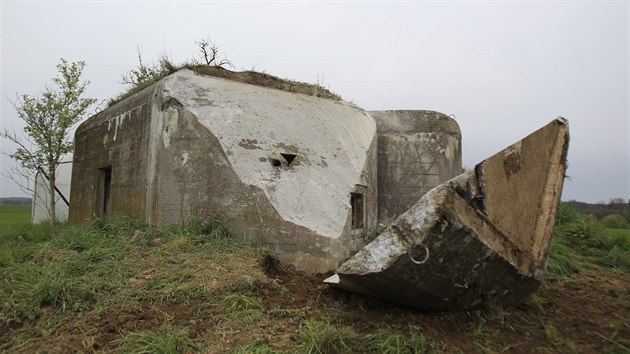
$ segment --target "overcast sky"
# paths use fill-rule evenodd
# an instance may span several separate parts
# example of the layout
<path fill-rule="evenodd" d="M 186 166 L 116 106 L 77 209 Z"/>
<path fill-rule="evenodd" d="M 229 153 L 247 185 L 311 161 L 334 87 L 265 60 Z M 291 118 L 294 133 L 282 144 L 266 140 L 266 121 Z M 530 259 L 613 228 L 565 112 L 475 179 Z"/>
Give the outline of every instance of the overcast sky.
<path fill-rule="evenodd" d="M 237 68 L 263 71 L 277 76 L 315 83 L 318 79 L 336 93 L 366 109 L 433 109 L 456 117 L 463 134 L 463 166 L 470 167 L 561 115 L 570 121 L 571 139 L 568 176 L 562 200 L 606 201 L 614 197 L 629 198 L 628 53 L 628 24 L 629 10 L 628 1 L 549 1 L 365 2 L 311 2 L 307 3 L 271 2 L 111 2 L 1 1 L 2 82 L 0 127 L 17 128 L 21 126 L 10 101 L 17 93 L 38 94 L 57 73 L 55 67 L 61 57 L 72 61 L 84 60 L 87 64 L 83 77 L 91 81 L 89 95 L 105 101 L 126 89 L 120 82 L 122 74 L 137 65 L 136 47 L 141 46 L 144 59 L 149 61 L 164 53 L 177 62 L 199 55 L 194 42 L 209 35 Z M 4 177 L 0 181 L 0 196 L 21 196 L 22 192 Z M 10 162 L 3 156 L 0 168 L 4 171 Z M 2 140 L 2 150 L 9 151 L 13 148 Z"/>

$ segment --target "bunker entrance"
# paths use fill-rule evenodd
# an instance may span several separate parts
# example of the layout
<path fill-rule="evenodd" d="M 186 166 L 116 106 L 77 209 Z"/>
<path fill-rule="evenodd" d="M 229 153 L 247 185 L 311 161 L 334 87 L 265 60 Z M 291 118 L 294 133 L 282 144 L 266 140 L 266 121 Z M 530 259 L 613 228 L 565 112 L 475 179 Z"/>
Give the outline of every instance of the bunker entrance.
<path fill-rule="evenodd" d="M 99 176 L 98 193 L 96 207 L 97 205 L 97 212 L 102 215 L 107 215 L 109 210 L 111 189 L 112 170 L 111 166 L 107 166 L 99 169 Z"/>
<path fill-rule="evenodd" d="M 362 229 L 364 226 L 364 199 L 363 194 L 359 193 L 351 193 L 352 222 L 352 229 Z"/>

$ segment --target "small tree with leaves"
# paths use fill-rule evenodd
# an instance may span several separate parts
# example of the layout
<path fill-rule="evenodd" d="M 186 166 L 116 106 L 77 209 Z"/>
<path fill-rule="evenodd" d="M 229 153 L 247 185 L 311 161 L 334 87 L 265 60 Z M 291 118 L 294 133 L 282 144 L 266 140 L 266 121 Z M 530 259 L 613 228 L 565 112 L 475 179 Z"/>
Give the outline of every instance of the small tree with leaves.
<path fill-rule="evenodd" d="M 20 163 L 23 172 L 18 175 L 14 173 L 7 176 L 20 184 L 21 189 L 30 188 L 20 183 L 20 177 L 25 177 L 29 171 L 33 176 L 38 172 L 43 173 L 48 179 L 47 191 L 49 195 L 47 209 L 48 207 L 50 221 L 55 224 L 56 220 L 55 206 L 56 202 L 56 182 L 57 170 L 60 164 L 62 156 L 73 151 L 74 143 L 70 136 L 71 128 L 84 117 L 89 107 L 96 102 L 96 98 L 84 98 L 89 81 L 82 81 L 81 76 L 85 63 L 81 61 L 75 62 L 69 62 L 62 58 L 57 68 L 60 75 L 52 79 L 53 87 L 47 87 L 40 96 L 21 95 L 12 103 L 19 117 L 24 123 L 24 134 L 19 135 L 14 131 L 4 130 L 0 133 L 0 137 L 7 139 L 17 145 L 17 149 L 9 156 Z"/>

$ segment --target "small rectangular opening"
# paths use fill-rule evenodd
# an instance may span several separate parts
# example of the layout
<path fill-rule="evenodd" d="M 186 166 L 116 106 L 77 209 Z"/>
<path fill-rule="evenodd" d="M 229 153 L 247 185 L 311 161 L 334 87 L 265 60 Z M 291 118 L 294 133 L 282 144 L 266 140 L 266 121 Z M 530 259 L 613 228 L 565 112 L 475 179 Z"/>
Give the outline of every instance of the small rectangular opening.
<path fill-rule="evenodd" d="M 111 188 L 112 170 L 111 166 L 107 166 L 99 169 L 99 180 L 98 191 L 97 212 L 102 215 L 107 215 L 109 211 L 110 201 Z"/>
<path fill-rule="evenodd" d="M 352 222 L 352 229 L 360 229 L 364 227 L 364 201 L 363 194 L 359 193 L 351 193 Z"/>

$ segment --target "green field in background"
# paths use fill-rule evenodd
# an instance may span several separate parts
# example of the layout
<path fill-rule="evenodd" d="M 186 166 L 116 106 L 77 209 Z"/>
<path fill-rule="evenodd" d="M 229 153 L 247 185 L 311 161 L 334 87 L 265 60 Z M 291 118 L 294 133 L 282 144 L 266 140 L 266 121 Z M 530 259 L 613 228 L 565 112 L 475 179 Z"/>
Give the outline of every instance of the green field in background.
<path fill-rule="evenodd" d="M 31 205 L 0 205 L 0 229 L 14 224 L 21 223 L 31 223 Z"/>
<path fill-rule="evenodd" d="M 607 233 L 613 236 L 618 237 L 624 236 L 630 238 L 630 229 L 607 229 Z"/>

